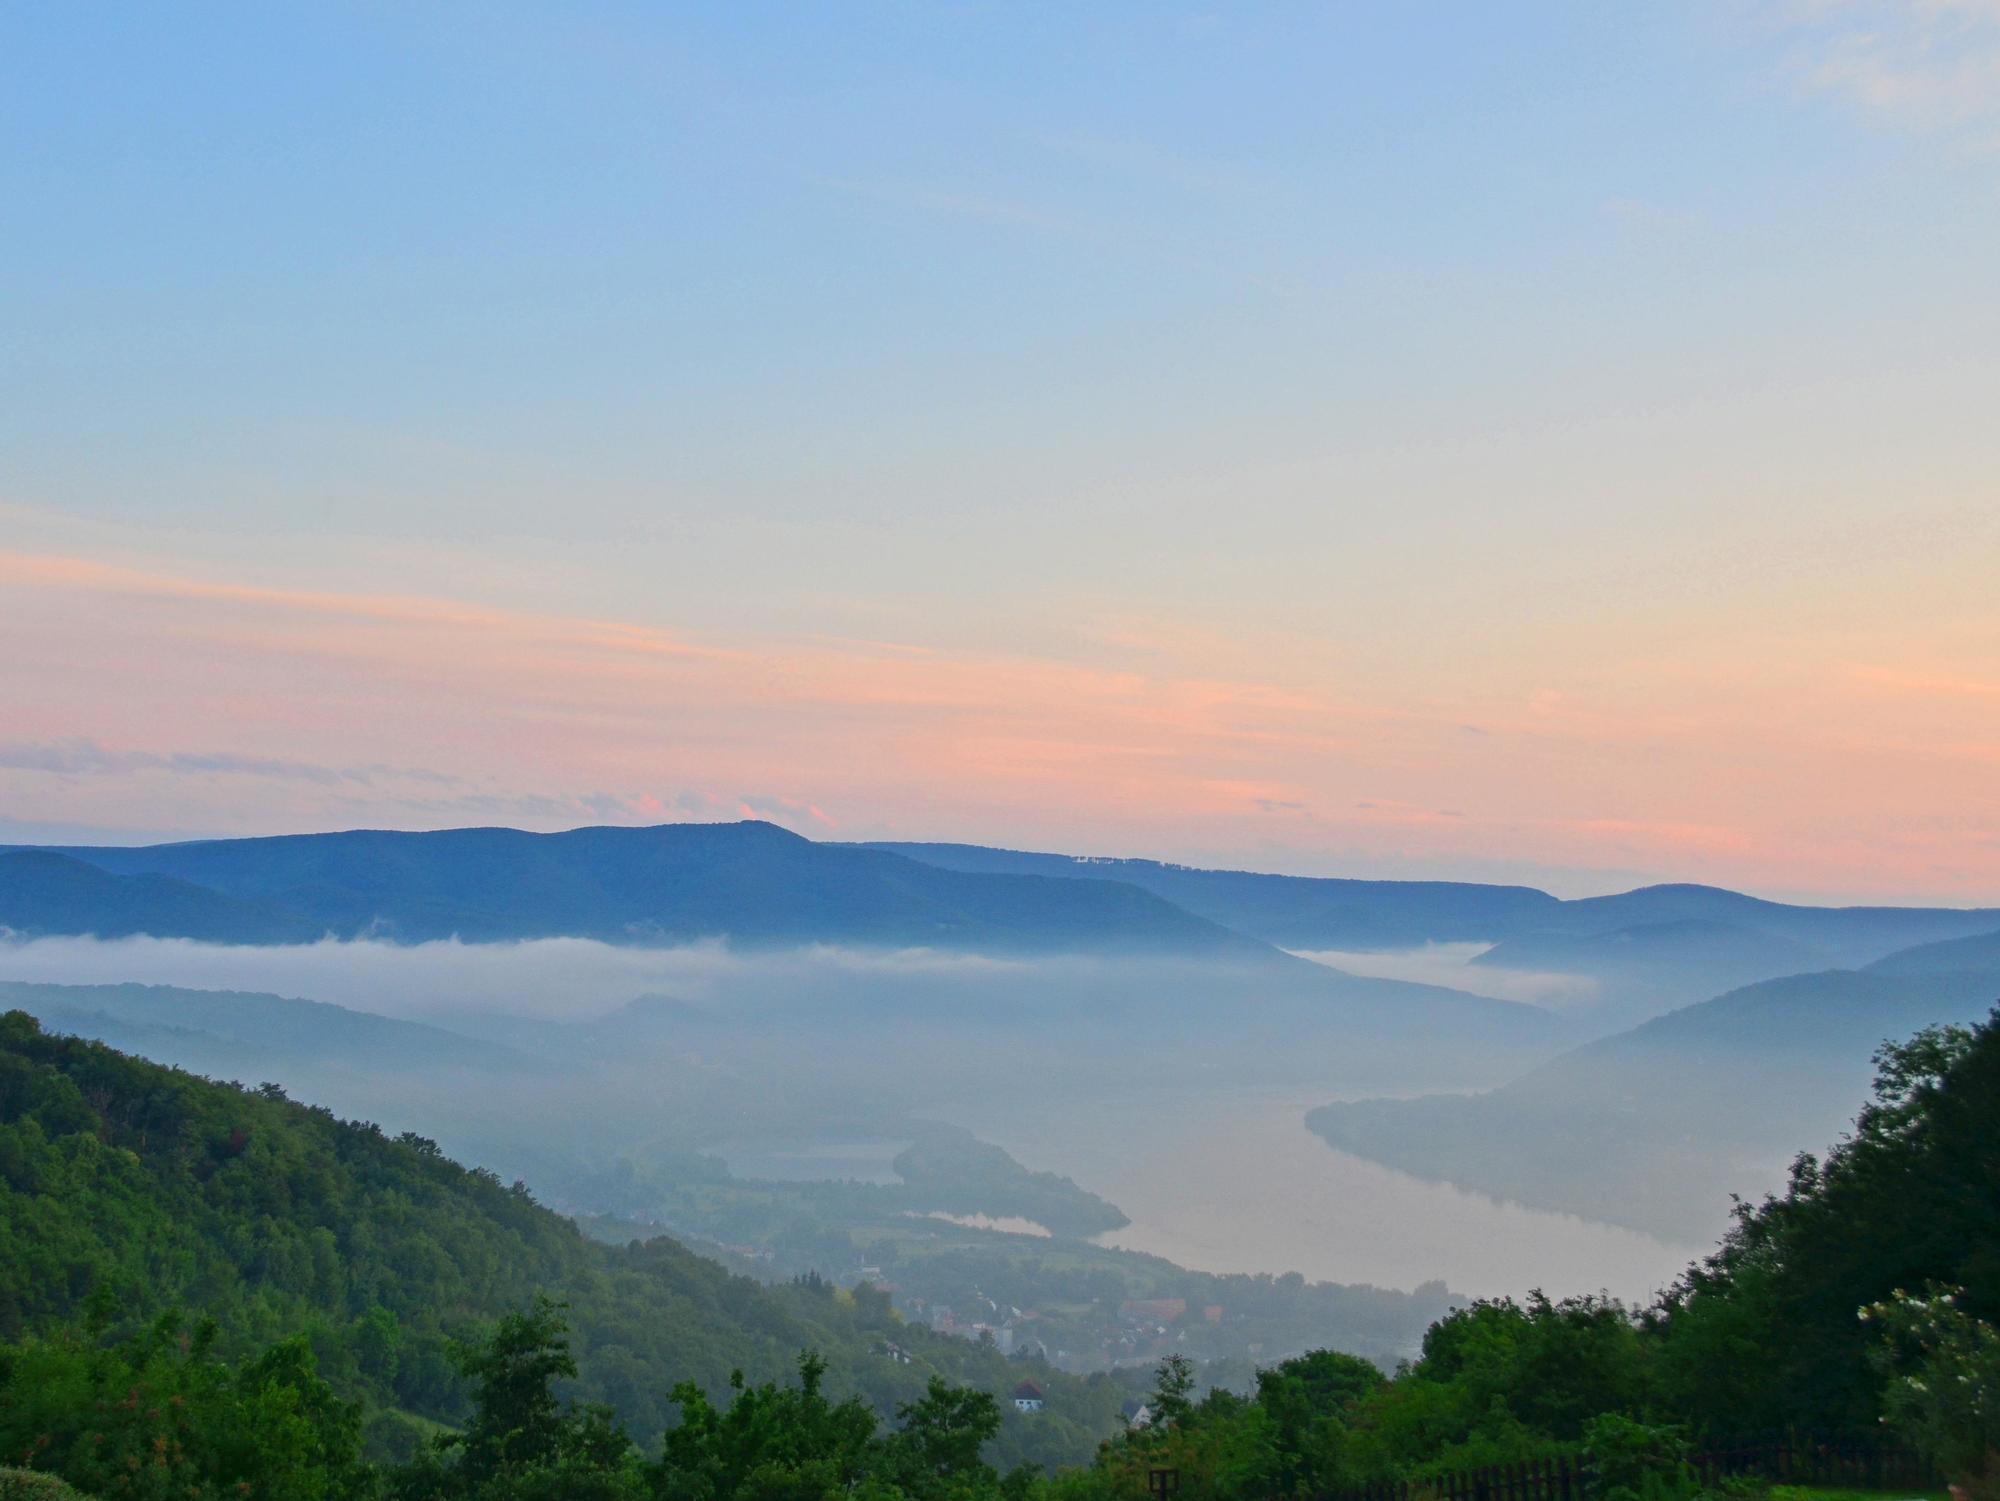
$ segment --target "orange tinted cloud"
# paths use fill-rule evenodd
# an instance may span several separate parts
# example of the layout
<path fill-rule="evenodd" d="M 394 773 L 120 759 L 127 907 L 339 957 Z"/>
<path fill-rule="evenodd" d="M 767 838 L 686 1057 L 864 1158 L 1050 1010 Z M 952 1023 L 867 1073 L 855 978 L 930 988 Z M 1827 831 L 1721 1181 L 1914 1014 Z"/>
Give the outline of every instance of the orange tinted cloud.
<path fill-rule="evenodd" d="M 1940 673 L 1923 663 L 1857 670 L 1835 655 L 1613 665 L 1529 663 L 1541 681 L 1499 676 L 1475 698 L 1442 695 L 1414 662 L 1405 690 L 1379 682 L 1365 696 L 1322 665 L 1232 666 L 1211 635 L 1191 630 L 1185 660 L 1168 632 L 1148 639 L 1139 667 L 1114 644 L 1067 659 L 835 637 L 713 641 L 642 623 L 515 611 L 446 599 L 278 589 L 53 557 L 0 554 L 2 740 L 27 750 L 0 768 L 0 813 L 19 819 L 253 831 L 363 823 L 651 821 L 667 817 L 770 816 L 807 831 L 951 838 L 1355 873 L 1496 875 L 1537 867 L 1633 872 L 1779 890 L 2000 899 L 2000 804 L 1986 751 L 2000 744 L 2000 709 L 1975 661 Z M 1923 696 L 1927 718 L 1886 710 L 1909 695 Z M 97 753 L 65 760 L 45 748 L 88 743 Z"/>

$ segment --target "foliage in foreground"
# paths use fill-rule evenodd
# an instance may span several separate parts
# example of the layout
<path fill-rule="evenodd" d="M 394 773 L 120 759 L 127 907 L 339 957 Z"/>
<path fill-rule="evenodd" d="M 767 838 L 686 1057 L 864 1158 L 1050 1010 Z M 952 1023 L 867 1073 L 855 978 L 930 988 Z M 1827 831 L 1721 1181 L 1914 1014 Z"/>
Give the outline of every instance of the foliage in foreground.
<path fill-rule="evenodd" d="M 1943 1292 L 1917 1297 L 1899 1290 L 1888 1300 L 1863 1311 L 1862 1317 L 1883 1329 L 1884 1341 L 1876 1350 L 1877 1367 L 1888 1373 L 1884 1418 L 1958 1481 L 1961 1490 L 1978 1501 L 2000 1499 L 2000 1331 L 1967 1313 L 1963 1293 Z"/>
<path fill-rule="evenodd" d="M 296 1338 L 235 1369 L 215 1355 L 213 1325 L 186 1330 L 170 1316 L 137 1338 L 105 1345 L 82 1336 L 32 1342 L 7 1352 L 0 1368 L 0 1453 L 24 1459 L 39 1474 L 0 1483 L 0 1496 L 63 1498 L 62 1478 L 107 1501 L 572 1501 L 801 1501 L 836 1496 L 878 1501 L 1020 1501 L 1039 1488 L 1039 1475 L 1023 1470 L 1003 1479 L 981 1456 L 1001 1424 L 994 1397 L 933 1378 L 923 1396 L 899 1409 L 899 1427 L 884 1434 L 872 1407 L 856 1396 L 833 1402 L 822 1389 L 826 1365 L 811 1352 L 801 1357 L 797 1385 L 733 1383 L 731 1402 L 717 1409 L 695 1383 L 676 1388 L 683 1419 L 648 1461 L 608 1407 L 565 1400 L 557 1388 L 577 1374 L 561 1310 L 540 1299 L 529 1311 L 501 1320 L 488 1339 L 457 1352 L 475 1395 L 464 1429 L 442 1435 L 403 1465 L 383 1468 L 363 1459 L 358 1407 L 340 1401 L 317 1372 L 308 1342 Z"/>

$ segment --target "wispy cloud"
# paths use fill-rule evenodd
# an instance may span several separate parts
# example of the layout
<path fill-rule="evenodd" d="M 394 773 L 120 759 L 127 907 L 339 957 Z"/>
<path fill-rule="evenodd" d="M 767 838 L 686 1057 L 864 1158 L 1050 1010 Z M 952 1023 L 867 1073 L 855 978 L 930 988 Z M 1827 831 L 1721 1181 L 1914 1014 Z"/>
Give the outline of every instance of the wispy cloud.
<path fill-rule="evenodd" d="M 1786 63 L 1787 74 L 1806 92 L 1842 99 L 1869 116 L 1899 127 L 1949 134 L 1976 148 L 2000 147 L 2000 4 L 1992 0 L 1810 0 L 1785 7 L 1781 14 L 1793 41 Z"/>
<path fill-rule="evenodd" d="M 105 775 L 148 770 L 193 774 L 230 775 L 294 779 L 321 785 L 348 783 L 367 785 L 390 778 L 449 785 L 458 779 L 444 773 L 385 765 L 337 767 L 296 760 L 217 751 L 158 751 L 110 748 L 89 737 L 68 737 L 55 740 L 0 742 L 0 768 L 43 772 L 63 776 Z"/>

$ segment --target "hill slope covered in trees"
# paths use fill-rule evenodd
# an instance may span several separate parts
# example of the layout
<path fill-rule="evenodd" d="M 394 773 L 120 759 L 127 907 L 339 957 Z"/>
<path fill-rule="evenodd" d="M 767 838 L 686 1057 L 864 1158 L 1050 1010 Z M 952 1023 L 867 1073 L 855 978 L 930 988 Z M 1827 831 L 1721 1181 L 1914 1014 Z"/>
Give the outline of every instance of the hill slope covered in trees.
<path fill-rule="evenodd" d="M 768 1287 L 728 1273 L 665 1238 L 624 1246 L 597 1245 L 518 1186 L 455 1165 L 418 1137 L 394 1138 L 287 1100 L 274 1088 L 251 1092 L 197 1078 L 80 1040 L 46 1035 L 23 1012 L 0 1017 L 0 1339 L 13 1340 L 84 1317 L 132 1327 L 177 1307 L 213 1316 L 224 1348 L 248 1350 L 307 1330 L 328 1377 L 378 1410 L 452 1422 L 464 1412 L 465 1392 L 450 1355 L 451 1343 L 547 1294 L 568 1304 L 584 1396 L 609 1402 L 646 1443 L 671 1419 L 669 1392 L 682 1379 L 720 1393 L 738 1368 L 757 1380 L 783 1377 L 808 1346 L 827 1354 L 835 1394 L 859 1392 L 885 1412 L 920 1397 L 931 1374 L 1005 1393 L 1023 1371 L 988 1348 L 902 1326 L 881 1294 L 840 1292 L 821 1284 Z M 997 1444 L 1003 1458 L 1080 1459 L 1115 1425 L 1119 1393 L 1109 1382 L 1043 1373 L 1049 1409 L 1032 1425 L 1010 1414 Z M 913 1357 L 908 1364 L 885 1353 L 893 1341 Z"/>

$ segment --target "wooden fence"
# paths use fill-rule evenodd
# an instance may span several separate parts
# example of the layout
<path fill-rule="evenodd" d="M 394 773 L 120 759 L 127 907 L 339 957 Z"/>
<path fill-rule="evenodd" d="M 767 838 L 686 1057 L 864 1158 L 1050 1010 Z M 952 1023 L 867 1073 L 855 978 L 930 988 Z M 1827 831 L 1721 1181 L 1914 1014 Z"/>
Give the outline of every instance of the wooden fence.
<path fill-rule="evenodd" d="M 1864 1440 L 1785 1437 L 1751 1444 L 1702 1450 L 1690 1455 L 1690 1463 L 1708 1486 L 1731 1476 L 1757 1476 L 1778 1483 L 1805 1484 L 1872 1490 L 1899 1488 L 1913 1491 L 1937 1488 L 1938 1476 L 1915 1451 Z M 1594 1478 L 1579 1456 L 1562 1457 L 1486 1467 L 1415 1481 L 1385 1482 L 1295 1501 L 1589 1501 Z"/>

